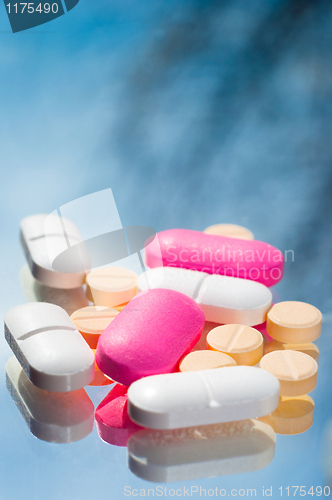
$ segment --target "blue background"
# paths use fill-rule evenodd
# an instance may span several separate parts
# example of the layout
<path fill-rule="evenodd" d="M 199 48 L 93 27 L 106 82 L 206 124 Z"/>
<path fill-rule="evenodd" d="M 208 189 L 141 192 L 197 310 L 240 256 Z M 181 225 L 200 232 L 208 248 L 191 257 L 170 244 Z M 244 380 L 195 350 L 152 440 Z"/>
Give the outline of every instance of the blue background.
<path fill-rule="evenodd" d="M 332 167 L 331 115 L 332 99 L 332 4 L 327 1 L 271 0 L 193 1 L 82 0 L 71 12 L 45 25 L 12 35 L 4 6 L 0 6 L 0 61 L 1 275 L 1 313 L 25 300 L 18 274 L 25 260 L 18 242 L 18 225 L 22 217 L 39 212 L 50 212 L 68 202 L 89 193 L 111 187 L 124 225 L 146 225 L 158 230 L 180 226 L 200 230 L 213 223 L 226 222 L 242 224 L 253 231 L 256 238 L 267 241 L 283 250 L 294 249 L 295 261 L 286 263 L 285 278 L 276 288 L 281 300 L 304 300 L 322 309 L 325 323 L 320 344 L 321 354 L 318 386 L 314 394 L 316 408 L 314 428 L 301 436 L 278 437 L 275 459 L 269 467 L 257 473 L 195 481 L 207 487 L 248 487 L 328 484 L 330 473 L 331 365 L 332 277 L 331 255 Z M 83 441 L 69 445 L 49 445 L 30 435 L 24 422 L 1 382 L 0 498 L 6 500 L 27 499 L 52 499 L 123 498 L 124 485 L 149 486 L 127 471 L 125 450 L 106 445 L 97 436 L 96 431 Z M 0 360 L 3 366 L 11 351 L 1 340 Z M 90 391 L 96 405 L 108 390 Z"/>

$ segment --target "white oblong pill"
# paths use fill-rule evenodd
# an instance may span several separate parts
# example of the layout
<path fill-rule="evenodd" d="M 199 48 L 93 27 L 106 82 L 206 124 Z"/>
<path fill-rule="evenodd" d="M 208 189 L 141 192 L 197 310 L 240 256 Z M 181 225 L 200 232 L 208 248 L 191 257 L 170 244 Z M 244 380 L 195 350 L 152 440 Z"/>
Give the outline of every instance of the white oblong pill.
<path fill-rule="evenodd" d="M 56 271 L 52 268 L 52 262 L 56 257 L 69 248 L 83 242 L 77 227 L 70 221 L 52 214 L 36 214 L 23 219 L 20 224 L 21 231 L 20 238 L 31 272 L 35 279 L 48 286 L 56 288 L 70 289 L 79 287 L 85 283 L 85 270 L 89 268 L 89 258 L 81 246 L 79 257 L 72 258 L 66 262 L 62 272 Z"/>
<path fill-rule="evenodd" d="M 6 364 L 6 385 L 9 392 L 27 424 L 30 432 L 39 439 L 54 443 L 67 443 L 76 441 L 82 439 L 92 432 L 94 424 L 94 406 L 84 389 L 81 389 L 67 393 L 60 393 L 48 392 L 40 389 L 33 385 L 24 372 L 21 366 L 15 357 L 11 357 Z"/>
<path fill-rule="evenodd" d="M 150 269 L 140 275 L 137 282 L 138 292 L 152 288 L 166 288 L 181 292 L 193 299 L 201 306 L 205 315 L 206 321 L 222 324 L 240 324 L 251 326 L 263 323 L 272 304 L 272 293 L 264 284 L 250 280 L 218 275 L 213 275 L 191 270 L 169 267 Z"/>
<path fill-rule="evenodd" d="M 27 303 L 13 308 L 7 312 L 4 319 L 5 323 L 5 338 L 32 383 L 41 389 L 58 392 L 66 392 L 79 389 L 91 382 L 94 377 L 94 357 L 93 353 L 65 311 L 57 305 L 45 303 Z"/>
<path fill-rule="evenodd" d="M 269 414 L 278 406 L 280 382 L 270 373 L 255 367 L 243 366 L 235 366 L 195 372 L 163 374 L 143 378 L 133 383 L 128 389 L 128 410 L 130 418 L 141 426 L 156 429 L 170 429 L 234 421 L 257 417 Z"/>
<path fill-rule="evenodd" d="M 250 419 L 241 421 L 169 430 L 154 431 L 148 429 L 140 430 L 131 436 L 128 443 L 128 464 L 130 469 L 134 474 L 143 479 L 156 482 L 169 482 L 249 472 L 265 468 L 272 460 L 274 455 L 276 436 L 271 426 L 262 422 Z"/>

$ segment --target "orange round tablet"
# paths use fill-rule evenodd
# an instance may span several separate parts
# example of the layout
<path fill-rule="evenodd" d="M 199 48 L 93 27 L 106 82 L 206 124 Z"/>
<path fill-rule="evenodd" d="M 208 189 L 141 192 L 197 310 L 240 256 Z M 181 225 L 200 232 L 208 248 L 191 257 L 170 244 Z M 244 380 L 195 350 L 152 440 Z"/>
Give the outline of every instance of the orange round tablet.
<path fill-rule="evenodd" d="M 78 330 L 92 349 L 96 349 L 100 335 L 119 313 L 117 310 L 108 307 L 100 306 L 89 306 L 76 311 L 71 315 L 71 319 Z"/>
<path fill-rule="evenodd" d="M 280 397 L 280 401 L 277 409 L 270 414 L 259 418 L 259 420 L 269 424 L 277 434 L 292 435 L 303 433 L 311 427 L 313 423 L 315 405 L 313 400 L 308 394 L 296 397 Z"/>
<path fill-rule="evenodd" d="M 207 349 L 222 352 L 232 357 L 238 365 L 254 365 L 259 362 L 263 354 L 263 336 L 259 331 L 249 326 L 234 324 L 225 325 L 219 326 L 210 331 L 207 336 Z"/>
<path fill-rule="evenodd" d="M 292 350 L 302 352 L 311 356 L 318 364 L 319 354 L 319 350 L 317 346 L 313 343 L 297 344 L 287 344 L 274 340 L 271 341 L 264 344 L 264 354 L 278 350 Z"/>
<path fill-rule="evenodd" d="M 248 229 L 242 226 L 233 224 L 218 224 L 207 227 L 203 232 L 207 234 L 218 235 L 229 237 L 249 240 L 253 240 L 254 236 L 252 232 Z"/>
<path fill-rule="evenodd" d="M 267 370 L 280 380 L 280 395 L 291 397 L 300 396 L 310 392 L 316 387 L 318 366 L 316 361 L 310 356 L 299 351 L 283 350 L 271 352 L 263 356 L 260 362 L 260 368 Z"/>
<path fill-rule="evenodd" d="M 122 305 L 130 301 L 137 294 L 137 274 L 129 269 L 118 267 L 104 267 L 95 269 L 88 273 L 86 278 L 87 288 L 87 295 L 90 301 L 94 302 L 95 305 L 111 307 Z"/>
<path fill-rule="evenodd" d="M 307 303 L 294 301 L 288 301 L 275 304 L 270 310 L 267 315 L 266 329 L 268 334 L 274 339 L 284 343 L 288 343 L 301 344 L 311 342 L 315 340 L 319 337 L 321 332 L 322 316 L 321 312 L 315 307 Z"/>
<path fill-rule="evenodd" d="M 202 350 L 198 351 L 192 352 L 185 356 L 180 363 L 179 367 L 179 371 L 184 372 L 197 371 L 209 369 L 219 368 L 229 366 L 235 366 L 236 364 L 235 360 L 230 356 L 226 354 L 220 352 L 208 350 Z"/>

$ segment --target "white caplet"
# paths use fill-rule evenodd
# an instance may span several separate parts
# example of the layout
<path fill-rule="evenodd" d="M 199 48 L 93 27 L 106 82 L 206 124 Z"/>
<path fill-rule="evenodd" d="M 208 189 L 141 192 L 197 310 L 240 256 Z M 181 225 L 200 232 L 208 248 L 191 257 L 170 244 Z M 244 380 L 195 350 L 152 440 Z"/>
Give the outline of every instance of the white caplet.
<path fill-rule="evenodd" d="M 219 275 L 212 275 L 202 272 L 179 268 L 167 267 L 160 267 L 147 270 L 138 277 L 137 286 L 138 292 L 152 288 L 167 288 L 183 293 L 197 302 L 201 307 L 205 315 L 206 321 L 222 324 L 240 324 L 251 326 L 263 323 L 272 304 L 272 293 L 265 285 L 251 280 Z"/>
<path fill-rule="evenodd" d="M 128 389 L 128 410 L 130 418 L 139 425 L 155 429 L 171 429 L 241 420 L 258 417 L 269 414 L 277 408 L 279 400 L 279 389 L 280 385 L 278 379 L 268 372 L 259 368 L 247 366 L 234 366 L 194 372 L 175 373 L 158 375 L 143 378 L 133 383 Z"/>
<path fill-rule="evenodd" d="M 86 275 L 85 270 L 89 269 L 90 263 L 88 254 L 86 249 L 82 243 L 82 238 L 76 226 L 69 220 L 53 214 L 36 214 L 23 219 L 20 224 L 21 231 L 20 238 L 32 275 L 39 281 L 45 285 L 56 288 L 69 289 L 78 287 L 84 284 Z M 68 255 L 62 261 L 60 270 L 55 271 L 52 266 L 52 262 L 61 254 Z M 63 253 L 72 247 L 78 251 L 67 254 Z"/>
<path fill-rule="evenodd" d="M 49 391 L 66 392 L 79 389 L 90 383 L 94 377 L 94 354 L 67 314 L 61 307 L 52 304 L 36 302 L 24 304 L 13 308 L 7 312 L 4 319 L 5 325 L 5 338 L 31 382 L 41 389 Z"/>

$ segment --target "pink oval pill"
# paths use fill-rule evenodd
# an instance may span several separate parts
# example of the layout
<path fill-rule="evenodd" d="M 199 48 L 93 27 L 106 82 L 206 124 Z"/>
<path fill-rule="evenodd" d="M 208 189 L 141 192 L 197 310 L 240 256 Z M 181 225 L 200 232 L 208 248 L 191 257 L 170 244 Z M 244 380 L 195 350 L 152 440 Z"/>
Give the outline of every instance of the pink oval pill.
<path fill-rule="evenodd" d="M 190 351 L 200 338 L 205 320 L 203 311 L 192 299 L 176 291 L 165 289 L 155 289 L 138 293 L 104 331 L 99 338 L 96 354 L 96 362 L 101 371 L 114 380 L 126 386 L 143 377 L 158 374 L 169 373 L 175 371 L 181 358 Z"/>
<path fill-rule="evenodd" d="M 257 281 L 267 286 L 271 286 L 280 281 L 283 275 L 284 259 L 282 252 L 273 246 L 261 241 L 236 239 L 223 236 L 207 234 L 197 231 L 182 229 L 173 229 L 160 232 L 152 243 L 146 247 L 146 262 L 149 267 L 155 267 L 160 266 L 160 252 L 164 266 L 172 266 L 201 271 L 211 274 L 219 274 Z"/>

